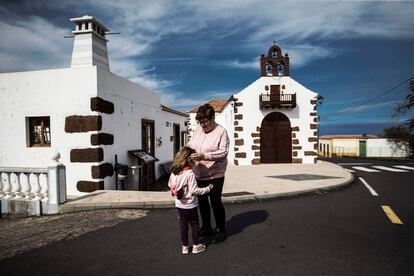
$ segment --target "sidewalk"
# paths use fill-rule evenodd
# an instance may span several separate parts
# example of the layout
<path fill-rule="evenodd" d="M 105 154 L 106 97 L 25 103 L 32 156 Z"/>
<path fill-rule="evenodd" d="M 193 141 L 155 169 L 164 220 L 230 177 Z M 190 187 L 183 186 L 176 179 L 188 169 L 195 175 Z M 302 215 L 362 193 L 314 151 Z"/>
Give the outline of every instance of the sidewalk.
<path fill-rule="evenodd" d="M 353 181 L 353 175 L 339 166 L 325 161 L 318 161 L 318 164 L 265 164 L 250 166 L 237 166 L 229 165 L 227 170 L 223 192 L 223 203 L 229 203 L 240 202 L 272 198 L 291 196 L 310 192 L 330 189 L 349 184 Z M 172 197 L 169 192 L 122 191 L 108 190 L 100 190 L 70 201 L 60 206 L 61 213 L 100 209 L 117 208 L 170 208 L 174 207 L 174 202 Z"/>

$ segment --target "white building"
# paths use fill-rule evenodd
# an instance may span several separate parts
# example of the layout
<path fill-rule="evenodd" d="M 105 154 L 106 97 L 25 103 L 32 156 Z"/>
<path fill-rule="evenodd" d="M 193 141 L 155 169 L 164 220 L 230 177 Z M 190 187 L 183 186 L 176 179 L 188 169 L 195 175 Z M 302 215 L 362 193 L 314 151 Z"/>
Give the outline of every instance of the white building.
<path fill-rule="evenodd" d="M 0 167 L 44 167 L 49 164 L 51 155 L 57 150 L 61 156 L 60 162 L 66 166 L 66 182 L 68 195 L 78 195 L 100 189 L 115 189 L 114 170 L 115 154 L 119 163 L 133 164 L 137 161 L 127 153 L 131 150 L 142 149 L 159 159 L 155 166 L 156 178 L 161 175 L 160 164 L 171 161 L 174 154 L 183 143 L 182 138 L 186 132 L 187 115 L 161 105 L 158 94 L 115 74 L 110 71 L 106 45 L 108 41 L 105 35 L 109 30 L 91 15 L 71 19 L 77 28 L 73 31 L 74 44 L 70 68 L 0 74 L 0 102 L 1 106 L 0 121 L 2 128 L 0 139 Z"/>
<path fill-rule="evenodd" d="M 274 44 L 269 50 L 267 56 L 262 55 L 260 62 L 260 78 L 241 91 L 235 94 L 228 101 L 209 101 L 221 107 L 216 108 L 216 121 L 227 129 L 231 142 L 231 147 L 228 159 L 236 165 L 248 165 L 266 163 L 314 163 L 317 155 L 317 116 L 316 105 L 317 93 L 308 89 L 290 77 L 289 68 L 289 58 L 287 54 L 283 55 L 280 48 Z M 195 119 L 197 109 L 190 110 L 190 135 L 197 123 Z"/>
<path fill-rule="evenodd" d="M 380 138 L 374 135 L 327 135 L 319 137 L 319 155 L 325 157 L 346 156 L 353 157 L 351 156 L 360 157 L 409 157 L 409 148 L 408 144 L 404 145 L 405 144 L 398 145 L 385 138 Z"/>

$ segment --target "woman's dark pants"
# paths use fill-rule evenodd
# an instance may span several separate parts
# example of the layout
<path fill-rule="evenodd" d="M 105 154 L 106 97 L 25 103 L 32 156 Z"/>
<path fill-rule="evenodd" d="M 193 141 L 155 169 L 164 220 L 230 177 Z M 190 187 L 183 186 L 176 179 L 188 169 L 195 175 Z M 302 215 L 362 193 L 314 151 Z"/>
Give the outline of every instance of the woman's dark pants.
<path fill-rule="evenodd" d="M 198 197 L 200 211 L 202 223 L 202 227 L 205 229 L 211 229 L 210 208 L 210 203 L 214 214 L 216 225 L 217 230 L 221 232 L 225 232 L 225 210 L 221 200 L 223 186 L 224 182 L 224 177 L 219 178 L 208 180 L 197 180 L 198 186 L 201 187 L 206 187 L 210 184 L 213 184 L 213 189 L 208 194 L 200 195 Z M 211 202 L 209 203 L 209 197 Z"/>
<path fill-rule="evenodd" d="M 188 235 L 189 225 L 191 225 L 192 237 L 193 245 L 199 244 L 199 220 L 197 207 L 191 209 L 187 209 L 177 208 L 179 216 L 180 232 L 182 245 L 187 246 L 189 245 L 188 239 Z"/>

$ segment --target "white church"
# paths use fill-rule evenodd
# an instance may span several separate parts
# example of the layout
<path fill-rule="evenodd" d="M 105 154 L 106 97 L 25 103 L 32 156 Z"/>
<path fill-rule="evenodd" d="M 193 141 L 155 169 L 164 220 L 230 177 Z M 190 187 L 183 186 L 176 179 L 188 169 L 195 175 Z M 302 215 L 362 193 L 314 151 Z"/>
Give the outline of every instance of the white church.
<path fill-rule="evenodd" d="M 160 95 L 111 72 L 108 57 L 106 32 L 110 31 L 92 15 L 71 19 L 75 27 L 73 32 L 74 42 L 70 68 L 22 72 L 4 73 L 0 74 L 0 123 L 2 130 L 0 137 L 0 167 L 47 167 L 51 161 L 50 157 L 57 151 L 61 156 L 59 161 L 66 166 L 66 187 L 68 195 L 77 195 L 102 189 L 115 189 L 114 163 L 116 154 L 119 163 L 133 165 L 137 161 L 127 151 L 139 149 L 159 159 L 155 164 L 155 178 L 161 177 L 162 171 L 160 165 L 173 159 L 173 155 L 185 142 L 187 130 L 187 114 L 176 111 L 160 104 Z"/>
<path fill-rule="evenodd" d="M 208 102 L 214 107 L 216 114 L 216 122 L 223 126 L 227 129 L 230 139 L 229 161 L 236 165 L 252 165 L 268 163 L 315 163 L 318 149 L 317 140 L 318 135 L 317 102 L 318 94 L 308 89 L 290 77 L 289 62 L 289 54 L 282 55 L 281 48 L 274 44 L 269 50 L 267 56 L 262 55 L 260 61 L 260 78 L 239 92 L 233 95 L 227 100 L 212 100 Z M 189 137 L 197 125 L 195 118 L 197 108 L 189 111 L 190 118 Z"/>

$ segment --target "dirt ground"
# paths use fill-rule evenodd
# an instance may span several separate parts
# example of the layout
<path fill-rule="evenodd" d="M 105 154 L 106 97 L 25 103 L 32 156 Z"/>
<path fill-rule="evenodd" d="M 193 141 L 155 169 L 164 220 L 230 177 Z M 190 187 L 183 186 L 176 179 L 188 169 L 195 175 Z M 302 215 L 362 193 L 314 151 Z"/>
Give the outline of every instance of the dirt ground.
<path fill-rule="evenodd" d="M 13 256 L 20 253 L 44 246 L 50 243 L 61 240 L 74 238 L 89 232 L 102 228 L 109 227 L 128 220 L 144 218 L 149 212 L 146 210 L 139 210 L 135 209 L 123 210 L 109 209 L 111 210 L 100 210 L 84 212 L 35 217 L 15 219 L 0 219 L 0 260 Z"/>

